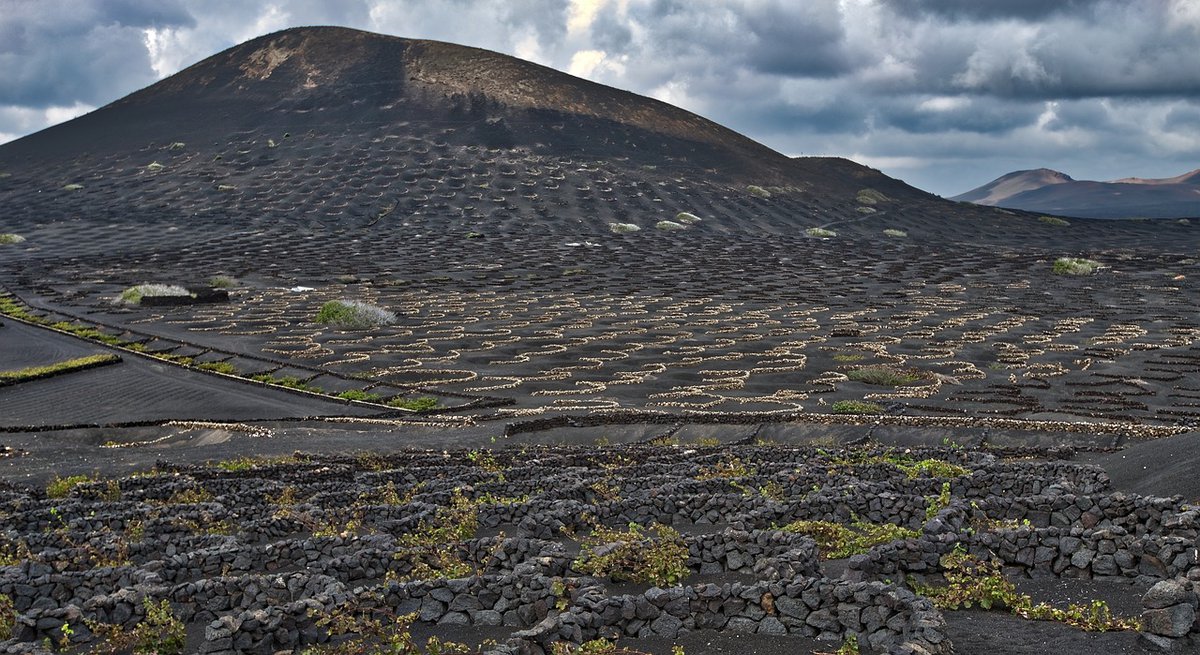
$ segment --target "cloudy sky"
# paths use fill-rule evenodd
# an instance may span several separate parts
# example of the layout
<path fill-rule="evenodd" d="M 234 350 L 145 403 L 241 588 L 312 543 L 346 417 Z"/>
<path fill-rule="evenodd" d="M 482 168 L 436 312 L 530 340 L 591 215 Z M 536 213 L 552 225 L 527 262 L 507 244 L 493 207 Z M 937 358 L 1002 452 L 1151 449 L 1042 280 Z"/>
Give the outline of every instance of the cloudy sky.
<path fill-rule="evenodd" d="M 1011 170 L 1049 166 L 1080 179 L 1171 176 L 1200 167 L 1200 0 L 274 0 L 0 0 L 0 143 L 97 108 L 229 46 L 272 31 L 296 25 L 336 24 L 401 36 L 444 40 L 506 52 L 607 84 L 665 100 L 725 124 L 789 155 L 844 155 L 941 195 L 956 195 Z"/>

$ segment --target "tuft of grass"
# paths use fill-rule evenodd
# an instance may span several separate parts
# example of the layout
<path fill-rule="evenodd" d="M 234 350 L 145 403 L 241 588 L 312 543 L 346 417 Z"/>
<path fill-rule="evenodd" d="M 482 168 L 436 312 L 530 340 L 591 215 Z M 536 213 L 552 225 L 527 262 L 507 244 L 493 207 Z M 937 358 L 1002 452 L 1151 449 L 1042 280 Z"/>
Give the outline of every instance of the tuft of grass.
<path fill-rule="evenodd" d="M 1084 258 L 1061 257 L 1056 259 L 1053 265 L 1053 273 L 1063 275 L 1071 275 L 1080 276 L 1093 274 L 1100 266 L 1099 262 Z"/>
<path fill-rule="evenodd" d="M 696 215 L 689 212 L 679 212 L 675 217 L 675 221 L 682 224 L 690 225 L 701 221 L 702 219 Z"/>
<path fill-rule="evenodd" d="M 343 330 L 366 329 L 393 324 L 396 320 L 395 313 L 374 305 L 360 301 L 352 300 L 335 300 L 324 303 L 317 314 L 315 319 L 317 323 L 327 324 Z"/>
<path fill-rule="evenodd" d="M 414 398 L 394 398 L 385 403 L 391 407 L 416 411 L 426 411 L 438 408 L 440 404 L 436 398 L 428 396 L 423 396 Z"/>
<path fill-rule="evenodd" d="M 926 378 L 920 373 L 909 371 L 903 371 L 883 366 L 871 366 L 854 369 L 845 373 L 850 380 L 874 385 L 895 387 L 911 384 Z"/>
<path fill-rule="evenodd" d="M 4 386 L 17 383 L 85 369 L 121 361 L 120 357 L 110 353 L 106 353 L 70 359 L 43 366 L 38 366 L 6 371 L 0 371 L 0 386 Z"/>
<path fill-rule="evenodd" d="M 124 290 L 119 298 L 119 302 L 126 304 L 135 305 L 140 304 L 143 297 L 152 296 L 152 297 L 169 296 L 189 296 L 190 294 L 187 289 L 177 285 L 173 285 L 152 283 L 144 283 L 127 288 Z"/>
<path fill-rule="evenodd" d="M 805 232 L 806 235 L 811 237 L 826 238 L 831 238 L 837 236 L 836 232 L 824 228 L 816 227 L 808 228 Z"/>
<path fill-rule="evenodd" d="M 856 196 L 856 200 L 861 204 L 868 205 L 874 205 L 880 202 L 884 202 L 892 200 L 888 196 L 874 189 L 866 188 L 859 191 Z"/>
<path fill-rule="evenodd" d="M 157 161 L 153 161 L 145 167 L 147 171 L 154 172 L 160 171 L 164 168 L 164 165 Z"/>
<path fill-rule="evenodd" d="M 637 224 L 627 223 L 613 222 L 615 223 L 609 223 L 610 232 L 619 234 L 640 231 L 641 229 Z"/>
<path fill-rule="evenodd" d="M 230 375 L 237 375 L 237 369 L 231 364 L 227 362 L 203 362 L 195 365 L 198 368 L 204 370 Z"/>
<path fill-rule="evenodd" d="M 17 244 L 26 241 L 25 237 L 14 233 L 0 233 L 0 245 L 7 244 Z"/>
<path fill-rule="evenodd" d="M 667 231 L 676 231 L 686 229 L 687 226 L 674 221 L 664 220 L 656 223 L 655 227 L 660 230 Z"/>
<path fill-rule="evenodd" d="M 750 185 L 746 187 L 747 193 L 756 197 L 764 199 L 769 199 L 773 196 L 768 190 L 760 186 L 754 185 Z"/>
<path fill-rule="evenodd" d="M 367 402 L 378 402 L 382 399 L 380 395 L 367 392 L 360 390 L 348 390 L 338 394 L 337 397 L 342 399 Z"/>
<path fill-rule="evenodd" d="M 1071 224 L 1069 222 L 1063 219 L 1057 217 L 1049 216 L 1042 216 L 1037 219 L 1043 223 L 1054 226 L 1068 226 Z"/>
<path fill-rule="evenodd" d="M 49 498 L 65 498 L 77 487 L 84 484 L 88 484 L 97 481 L 88 475 L 74 475 L 65 477 L 56 476 L 46 487 L 46 493 Z"/>
<path fill-rule="evenodd" d="M 883 409 L 879 404 L 867 401 L 853 400 L 842 400 L 832 403 L 832 412 L 835 414 L 860 415 L 866 415 L 881 414 Z"/>
<path fill-rule="evenodd" d="M 902 230 L 890 228 L 883 230 L 883 234 L 890 237 L 899 238 L 905 238 L 908 236 L 906 232 Z"/>

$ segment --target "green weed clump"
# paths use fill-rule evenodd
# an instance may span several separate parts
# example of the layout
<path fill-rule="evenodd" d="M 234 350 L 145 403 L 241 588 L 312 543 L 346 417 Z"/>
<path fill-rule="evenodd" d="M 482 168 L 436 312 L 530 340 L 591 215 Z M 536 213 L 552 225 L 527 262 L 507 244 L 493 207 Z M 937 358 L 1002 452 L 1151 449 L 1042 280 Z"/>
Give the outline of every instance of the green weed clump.
<path fill-rule="evenodd" d="M 867 401 L 851 400 L 841 400 L 832 403 L 832 410 L 833 414 L 865 415 L 881 414 L 883 409 L 879 404 Z"/>
<path fill-rule="evenodd" d="M 678 212 L 675 217 L 675 221 L 681 224 L 690 225 L 701 221 L 702 219 L 698 216 L 689 212 Z"/>
<path fill-rule="evenodd" d="M 337 397 L 342 399 L 367 402 L 378 402 L 382 399 L 380 395 L 360 390 L 348 390 L 338 394 Z"/>
<path fill-rule="evenodd" d="M 746 192 L 753 196 L 764 199 L 769 199 L 773 196 L 768 190 L 760 186 L 754 185 L 750 185 L 746 187 Z"/>
<path fill-rule="evenodd" d="M 909 235 L 903 230 L 889 228 L 884 230 L 883 229 L 883 234 L 890 237 L 899 238 L 905 238 Z"/>
<path fill-rule="evenodd" d="M 396 314 L 380 307 L 360 301 L 352 300 L 335 300 L 324 303 L 318 312 L 315 319 L 317 323 L 327 324 L 343 330 L 353 330 L 374 328 L 395 323 L 396 319 Z"/>
<path fill-rule="evenodd" d="M 796 521 L 781 528 L 784 531 L 812 537 L 816 542 L 822 557 L 826 559 L 840 559 L 863 553 L 876 546 L 903 539 L 914 538 L 920 535 L 920 531 L 906 528 L 889 523 L 875 524 L 856 519 L 849 526 L 827 521 L 814 521 L 802 520 Z"/>
<path fill-rule="evenodd" d="M 627 530 L 623 531 L 596 524 L 589 536 L 583 539 L 580 554 L 573 566 L 579 571 L 599 577 L 606 577 L 618 581 L 626 580 L 641 584 L 664 586 L 677 584 L 691 573 L 687 566 L 688 549 L 679 533 L 669 526 L 656 525 L 646 529 L 632 522 Z"/>
<path fill-rule="evenodd" d="M 616 222 L 612 223 L 609 223 L 610 232 L 619 234 L 640 231 L 641 229 L 638 225 L 631 223 L 625 223 Z"/>
<path fill-rule="evenodd" d="M 927 378 L 923 375 L 913 371 L 903 371 L 883 366 L 873 366 L 854 369 L 845 373 L 850 380 L 878 386 L 887 386 L 891 387 L 908 385 Z"/>
<path fill-rule="evenodd" d="M 95 482 L 95 479 L 87 475 L 75 475 L 66 477 L 56 476 L 47 486 L 46 493 L 49 498 L 65 498 L 78 486 Z"/>
<path fill-rule="evenodd" d="M 1043 223 L 1054 226 L 1068 226 L 1071 224 L 1069 222 L 1063 219 L 1057 217 L 1049 216 L 1041 216 L 1038 220 Z"/>
<path fill-rule="evenodd" d="M 960 546 L 940 559 L 946 584 L 942 586 L 916 585 L 915 591 L 931 600 L 940 609 L 956 610 L 976 606 L 989 610 L 1005 610 L 1027 619 L 1056 621 L 1087 631 L 1136 631 L 1142 629 L 1139 619 L 1114 616 L 1106 602 L 1097 599 L 1085 604 L 1071 604 L 1065 609 L 1057 608 L 1045 603 L 1033 603 L 1031 597 L 1017 592 L 1014 584 L 1003 576 L 1000 563 L 993 559 L 984 559 L 969 554 Z"/>
<path fill-rule="evenodd" d="M 0 233 L 0 245 L 21 243 L 27 240 L 23 236 L 13 233 Z"/>
<path fill-rule="evenodd" d="M 655 228 L 660 230 L 667 231 L 676 231 L 686 229 L 687 226 L 678 222 L 666 220 L 656 222 Z"/>
<path fill-rule="evenodd" d="M 837 236 L 836 232 L 824 228 L 816 227 L 808 228 L 805 232 L 806 236 L 821 238 L 832 238 Z"/>
<path fill-rule="evenodd" d="M 389 400 L 386 404 L 391 407 L 416 411 L 428 411 L 440 407 L 439 402 L 436 398 L 427 396 L 412 398 L 396 398 Z"/>
<path fill-rule="evenodd" d="M 195 365 L 199 369 L 230 375 L 237 375 L 238 371 L 233 365 L 227 362 L 203 362 Z"/>
<path fill-rule="evenodd" d="M 186 297 L 192 295 L 186 288 L 176 285 L 149 283 L 143 283 L 125 289 L 119 298 L 119 302 L 131 305 L 138 305 L 144 297 Z"/>
<path fill-rule="evenodd" d="M 865 205 L 872 205 L 883 202 L 892 200 L 884 194 L 874 189 L 868 188 L 859 191 L 856 196 L 856 201 Z"/>
<path fill-rule="evenodd" d="M 1055 274 L 1081 276 L 1093 274 L 1100 266 L 1099 262 L 1084 258 L 1061 257 L 1055 260 L 1052 270 Z"/>
<path fill-rule="evenodd" d="M 211 288 L 220 289 L 224 288 L 225 289 L 235 286 L 236 282 L 232 277 L 221 275 L 216 275 L 209 279 L 208 283 Z"/>

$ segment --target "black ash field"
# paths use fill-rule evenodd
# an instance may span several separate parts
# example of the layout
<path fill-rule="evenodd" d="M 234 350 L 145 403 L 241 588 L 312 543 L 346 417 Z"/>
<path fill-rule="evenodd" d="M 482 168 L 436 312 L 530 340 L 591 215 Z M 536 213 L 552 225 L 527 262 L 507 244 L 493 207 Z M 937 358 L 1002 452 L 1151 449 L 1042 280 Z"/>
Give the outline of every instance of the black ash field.
<path fill-rule="evenodd" d="M 400 639 L 391 617 L 410 614 L 412 639 L 453 639 L 485 653 L 553 653 L 603 637 L 632 653 L 799 653 L 838 652 L 957 653 L 1136 652 L 1195 648 L 1200 508 L 1195 422 L 1200 418 L 1200 223 L 1061 219 L 944 201 L 844 159 L 785 157 L 689 112 L 494 53 L 333 28 L 307 28 L 273 34 L 228 50 L 94 113 L 0 147 L 0 234 L 0 280 L 0 394 L 1 593 L 14 601 L 8 650 L 131 648 L 134 637 L 171 647 L 171 616 L 181 622 L 186 652 L 356 651 Z M 940 589 L 964 569 L 1005 600 L 989 612 Z M 380 308 L 373 321 L 350 328 L 316 320 L 327 303 L 352 301 Z M 118 356 L 98 366 L 70 364 L 103 353 Z M 133 303 L 128 288 L 163 284 Z"/>

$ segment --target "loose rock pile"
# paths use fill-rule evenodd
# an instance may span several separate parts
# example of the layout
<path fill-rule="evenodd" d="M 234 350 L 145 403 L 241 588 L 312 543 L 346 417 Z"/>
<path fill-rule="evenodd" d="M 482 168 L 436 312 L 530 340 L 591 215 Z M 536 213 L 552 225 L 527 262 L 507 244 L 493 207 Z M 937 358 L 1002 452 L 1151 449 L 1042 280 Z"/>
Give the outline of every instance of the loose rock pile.
<path fill-rule="evenodd" d="M 325 618 L 345 613 L 412 614 L 419 623 L 508 637 L 479 646 L 489 655 L 545 654 L 554 643 L 677 637 L 691 631 L 804 636 L 836 644 L 854 636 L 865 652 L 951 653 L 942 613 L 903 583 L 938 579 L 942 556 L 956 549 L 1001 561 L 1008 576 L 1057 576 L 1153 583 L 1143 619 L 1147 639 L 1167 649 L 1196 638 L 1199 510 L 1176 498 L 1150 498 L 1111 492 L 1101 470 L 1061 460 L 1006 460 L 1000 452 L 936 449 L 899 452 L 869 447 L 846 452 L 782 446 L 697 447 L 639 446 L 611 448 L 536 448 L 483 451 L 410 451 L 388 456 L 294 456 L 280 462 L 236 461 L 204 468 L 163 463 L 143 476 L 78 484 L 63 497 L 50 498 L 41 490 L 0 490 L 4 527 L 0 593 L 11 598 L 16 616 L 4 652 L 36 651 L 44 641 L 85 645 L 98 642 L 106 624 L 127 631 L 147 619 L 148 603 L 167 602 L 175 618 L 187 625 L 189 652 L 267 654 L 343 640 Z M 689 575 L 677 583 L 645 584 L 629 571 L 606 575 L 585 573 L 587 558 L 620 546 L 588 541 L 595 525 L 623 529 L 632 524 L 673 526 Z M 823 555 L 813 539 L 786 528 L 795 521 L 890 524 L 910 535 L 853 556 L 837 579 L 822 574 Z M 657 543 L 649 532 L 631 532 L 645 550 Z"/>

